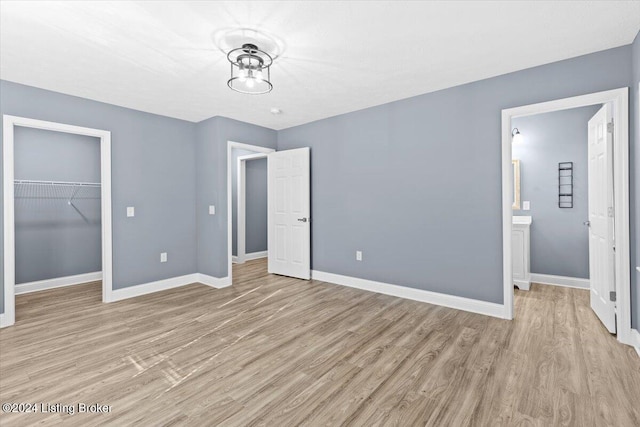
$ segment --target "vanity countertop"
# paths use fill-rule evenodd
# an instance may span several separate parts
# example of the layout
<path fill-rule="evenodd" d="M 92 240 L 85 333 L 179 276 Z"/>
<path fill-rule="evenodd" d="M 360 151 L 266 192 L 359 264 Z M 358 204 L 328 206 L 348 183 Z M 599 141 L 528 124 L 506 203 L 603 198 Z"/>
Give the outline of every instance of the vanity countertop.
<path fill-rule="evenodd" d="M 532 217 L 530 216 L 513 216 L 513 224 L 526 225 L 530 225 L 532 222 Z"/>

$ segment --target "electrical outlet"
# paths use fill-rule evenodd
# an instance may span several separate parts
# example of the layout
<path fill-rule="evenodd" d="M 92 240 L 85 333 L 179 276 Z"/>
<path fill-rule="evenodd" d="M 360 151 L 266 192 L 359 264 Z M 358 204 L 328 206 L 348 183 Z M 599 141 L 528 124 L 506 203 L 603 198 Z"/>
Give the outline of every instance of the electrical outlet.
<path fill-rule="evenodd" d="M 530 210 L 530 201 L 523 201 L 523 203 L 522 210 L 526 211 Z"/>
<path fill-rule="evenodd" d="M 168 253 L 164 252 L 160 254 L 160 262 L 163 263 L 167 262 L 167 254 Z"/>
<path fill-rule="evenodd" d="M 127 217 L 134 217 L 135 215 L 135 208 L 133 207 L 127 207 L 126 209 L 126 213 Z"/>
<path fill-rule="evenodd" d="M 362 251 L 356 251 L 356 260 L 358 261 L 362 261 Z"/>
<path fill-rule="evenodd" d="M 215 207 L 214 205 L 210 205 L 209 208 L 209 215 L 215 215 Z"/>

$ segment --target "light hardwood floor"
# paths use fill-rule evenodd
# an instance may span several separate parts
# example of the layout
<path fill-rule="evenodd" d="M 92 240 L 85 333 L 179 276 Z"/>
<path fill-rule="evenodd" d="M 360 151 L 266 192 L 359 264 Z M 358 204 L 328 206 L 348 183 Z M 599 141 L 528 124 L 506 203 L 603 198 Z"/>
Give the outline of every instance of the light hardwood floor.
<path fill-rule="evenodd" d="M 17 296 L 17 325 L 0 331 L 0 402 L 98 403 L 112 406 L 110 414 L 0 414 L 0 425 L 59 424 L 84 426 L 101 425 L 217 425 L 234 426 L 345 425 L 364 426 L 383 425 L 416 426 L 514 425 L 640 426 L 640 359 L 631 347 L 623 346 L 605 331 L 589 308 L 588 291 L 537 285 L 529 292 L 516 291 L 516 320 L 507 321 L 319 282 L 308 282 L 267 274 L 264 259 L 234 267 L 234 287 L 218 290 L 198 284 L 110 304 L 101 304 L 100 283 Z"/>

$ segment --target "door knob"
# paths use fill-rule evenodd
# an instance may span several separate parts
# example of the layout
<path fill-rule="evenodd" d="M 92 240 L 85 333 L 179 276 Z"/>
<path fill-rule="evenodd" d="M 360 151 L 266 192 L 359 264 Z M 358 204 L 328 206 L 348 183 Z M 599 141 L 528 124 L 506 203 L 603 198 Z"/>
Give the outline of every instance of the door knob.
<path fill-rule="evenodd" d="M 584 224 L 584 225 L 588 227 L 590 227 L 591 224 L 590 221 L 586 221 L 582 223 Z"/>
<path fill-rule="evenodd" d="M 305 222 L 307 222 L 307 218 L 298 218 L 298 221 L 303 222 L 307 223 Z"/>

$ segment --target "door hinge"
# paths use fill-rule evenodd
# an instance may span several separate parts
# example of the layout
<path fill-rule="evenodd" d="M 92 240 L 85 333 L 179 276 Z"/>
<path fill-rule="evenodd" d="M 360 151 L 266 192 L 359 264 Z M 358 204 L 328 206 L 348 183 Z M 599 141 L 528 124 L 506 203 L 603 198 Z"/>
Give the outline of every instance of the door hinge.
<path fill-rule="evenodd" d="M 608 207 L 608 216 L 610 217 L 614 217 L 614 208 L 612 207 Z"/>
<path fill-rule="evenodd" d="M 616 300 L 616 292 L 614 291 L 610 291 L 610 301 L 615 302 Z"/>
<path fill-rule="evenodd" d="M 613 133 L 614 129 L 614 125 L 613 121 L 609 123 L 607 123 L 607 132 L 609 133 Z"/>

